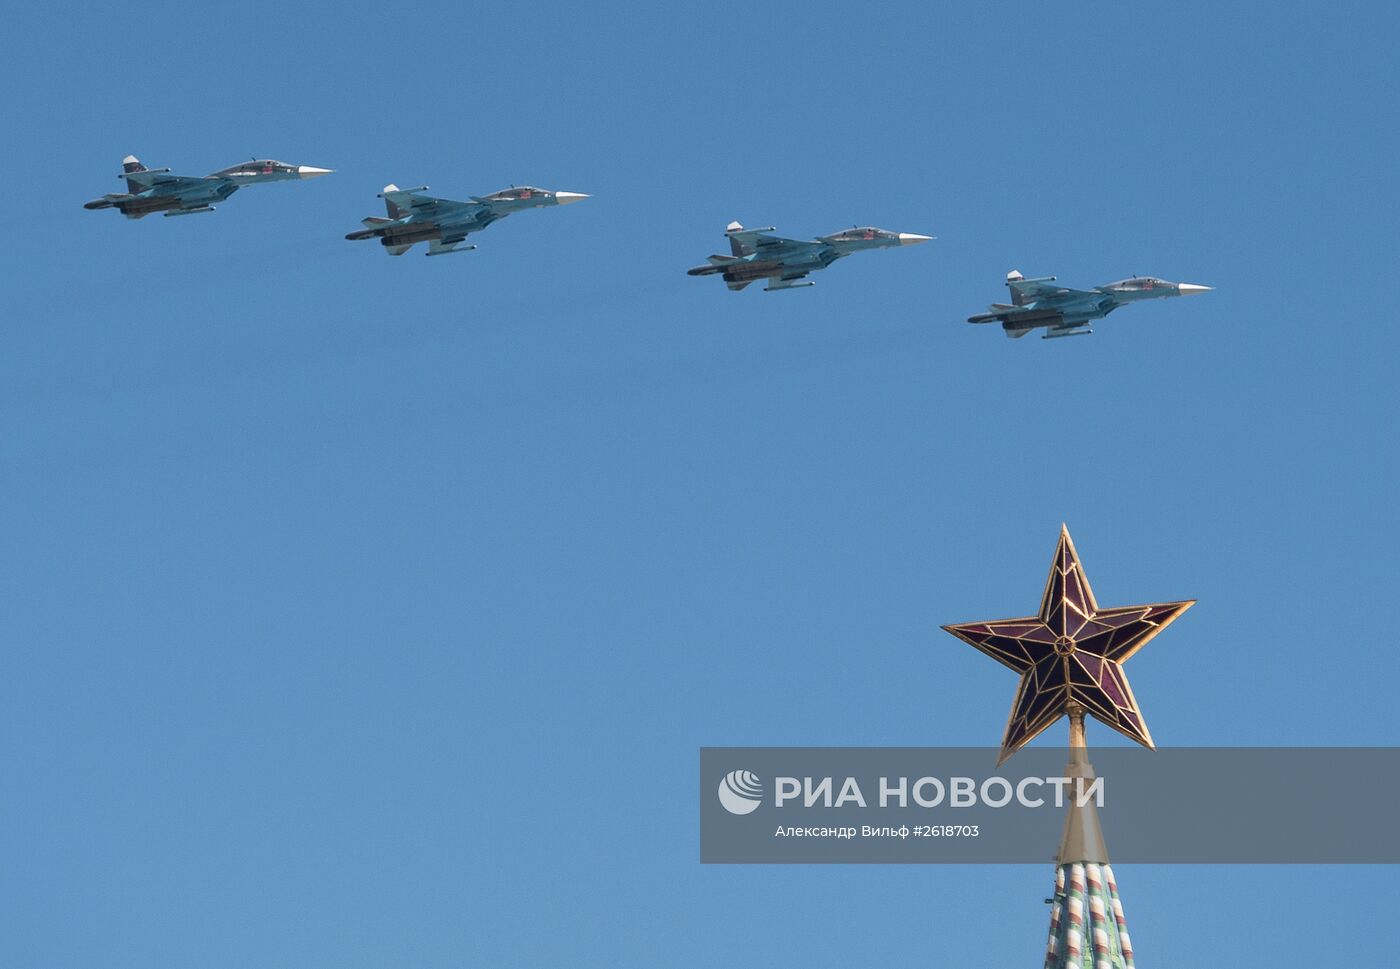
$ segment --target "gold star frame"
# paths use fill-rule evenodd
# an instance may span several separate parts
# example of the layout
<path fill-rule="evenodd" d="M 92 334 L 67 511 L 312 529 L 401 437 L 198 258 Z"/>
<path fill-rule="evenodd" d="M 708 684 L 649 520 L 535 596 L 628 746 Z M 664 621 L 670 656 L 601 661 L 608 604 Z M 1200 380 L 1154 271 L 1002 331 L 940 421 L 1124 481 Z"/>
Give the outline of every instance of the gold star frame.
<path fill-rule="evenodd" d="M 1067 528 L 1063 526 L 1038 613 L 1035 617 L 943 626 L 945 630 L 1021 674 L 1021 681 L 1004 734 L 999 765 L 1059 719 L 1071 702 L 1081 704 L 1086 712 L 1106 725 L 1150 749 L 1156 749 L 1121 664 L 1196 602 L 1192 600 L 1102 610 L 1097 603 Z"/>

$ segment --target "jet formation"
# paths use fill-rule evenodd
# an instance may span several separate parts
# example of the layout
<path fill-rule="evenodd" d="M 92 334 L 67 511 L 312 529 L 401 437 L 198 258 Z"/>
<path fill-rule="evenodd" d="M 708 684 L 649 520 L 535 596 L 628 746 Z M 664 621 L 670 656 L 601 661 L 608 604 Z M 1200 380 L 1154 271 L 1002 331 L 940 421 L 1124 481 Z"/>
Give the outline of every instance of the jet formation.
<path fill-rule="evenodd" d="M 1091 321 L 1103 318 L 1123 305 L 1144 300 L 1209 292 L 1213 287 L 1187 283 L 1175 283 L 1153 277 L 1134 277 L 1100 286 L 1088 291 L 1071 289 L 1055 285 L 1055 276 L 1027 279 L 1018 271 L 1014 270 L 1007 274 L 1006 284 L 1011 291 L 1011 304 L 994 303 L 989 306 L 990 312 L 969 317 L 967 322 L 976 324 L 1000 322 L 1008 338 L 1020 338 L 1037 327 L 1046 327 L 1045 339 L 1092 334 Z"/>
<path fill-rule="evenodd" d="M 739 291 L 759 279 L 767 279 L 766 292 L 816 285 L 814 281 L 806 280 L 808 273 L 826 268 L 838 259 L 859 251 L 894 247 L 931 241 L 931 236 L 908 233 L 899 233 L 873 227 L 856 227 L 808 241 L 789 239 L 769 234 L 774 228 L 746 229 L 737 221 L 729 224 L 725 232 L 731 246 L 731 255 L 711 255 L 707 264 L 688 270 L 688 274 L 696 276 L 721 274 L 729 290 Z"/>
<path fill-rule="evenodd" d="M 385 200 L 388 217 L 367 217 L 361 221 L 366 228 L 346 234 L 348 240 L 378 239 L 389 255 L 402 255 L 418 242 L 429 242 L 426 255 L 431 256 L 474 250 L 476 245 L 460 245 L 470 233 L 478 232 L 510 214 L 527 209 L 574 203 L 590 197 L 579 193 L 546 190 L 530 186 L 513 187 L 483 196 L 472 196 L 464 202 L 423 195 L 428 186 L 405 190 L 391 183 L 377 196 Z"/>
<path fill-rule="evenodd" d="M 156 212 L 163 212 L 166 217 L 215 211 L 215 203 L 224 201 L 245 185 L 311 178 L 331 173 L 330 169 L 293 165 L 269 159 L 255 159 L 229 167 L 203 177 L 173 175 L 169 168 L 149 170 L 134 156 L 128 155 L 123 161 L 122 177 L 126 180 L 128 192 L 108 194 L 84 204 L 90 210 L 116 208 L 129 219 L 139 219 Z"/>
<path fill-rule="evenodd" d="M 404 190 L 391 183 L 377 196 L 385 201 L 387 217 L 371 216 L 362 220 L 363 228 L 345 235 L 347 240 L 377 239 L 389 255 L 400 256 L 420 242 L 427 242 L 427 256 L 474 250 L 477 246 L 464 244 L 467 237 L 514 213 L 527 209 L 569 204 L 590 196 L 521 185 L 462 201 L 427 196 L 427 186 Z M 852 253 L 928 242 L 932 236 L 858 226 L 806 241 L 777 236 L 773 227 L 750 229 L 735 220 L 725 228 L 731 254 L 709 256 L 706 264 L 687 270 L 691 276 L 720 275 L 729 290 L 740 291 L 759 279 L 767 280 L 767 293 L 816 285 L 807 276 Z M 1093 323 L 1129 302 L 1207 292 L 1212 287 L 1136 276 L 1083 291 L 1059 286 L 1054 276 L 1028 279 L 1015 269 L 1006 276 L 1012 302 L 990 304 L 989 312 L 968 317 L 969 324 L 999 322 L 1009 338 L 1021 338 L 1034 329 L 1045 328 L 1044 339 L 1091 334 Z M 332 173 L 330 169 L 295 165 L 269 159 L 254 159 L 199 177 L 173 175 L 169 169 L 149 170 L 133 155 L 122 160 L 127 192 L 108 194 L 84 204 L 90 210 L 114 208 L 131 220 L 158 212 L 171 216 L 209 212 L 245 185 L 306 179 Z"/>

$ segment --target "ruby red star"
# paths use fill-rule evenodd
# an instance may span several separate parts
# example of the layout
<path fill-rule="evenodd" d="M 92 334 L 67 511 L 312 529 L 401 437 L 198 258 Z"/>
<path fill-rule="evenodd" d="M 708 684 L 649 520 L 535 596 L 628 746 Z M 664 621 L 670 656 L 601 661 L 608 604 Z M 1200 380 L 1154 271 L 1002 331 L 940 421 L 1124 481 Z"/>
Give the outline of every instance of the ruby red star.
<path fill-rule="evenodd" d="M 998 763 L 1004 761 L 1060 718 L 1070 703 L 1078 703 L 1096 719 L 1148 748 L 1155 748 L 1121 664 L 1194 604 L 1194 600 L 1107 609 L 1098 607 L 1067 528 L 1063 526 L 1037 617 L 943 626 L 944 629 L 1022 675 L 1006 730 Z"/>

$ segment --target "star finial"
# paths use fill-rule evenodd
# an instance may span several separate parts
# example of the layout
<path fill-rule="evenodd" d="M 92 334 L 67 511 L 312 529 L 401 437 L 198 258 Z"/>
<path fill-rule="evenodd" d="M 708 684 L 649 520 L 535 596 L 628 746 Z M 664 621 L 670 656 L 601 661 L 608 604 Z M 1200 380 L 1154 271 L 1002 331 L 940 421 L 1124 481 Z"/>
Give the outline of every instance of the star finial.
<path fill-rule="evenodd" d="M 944 626 L 947 631 L 1019 673 L 1021 680 L 1002 743 L 999 765 L 1060 718 L 1070 703 L 1079 703 L 1089 715 L 1148 748 L 1155 748 L 1121 664 L 1196 602 L 1193 600 L 1106 609 L 1098 607 L 1067 527 L 1063 525 L 1038 614 L 1034 617 Z"/>

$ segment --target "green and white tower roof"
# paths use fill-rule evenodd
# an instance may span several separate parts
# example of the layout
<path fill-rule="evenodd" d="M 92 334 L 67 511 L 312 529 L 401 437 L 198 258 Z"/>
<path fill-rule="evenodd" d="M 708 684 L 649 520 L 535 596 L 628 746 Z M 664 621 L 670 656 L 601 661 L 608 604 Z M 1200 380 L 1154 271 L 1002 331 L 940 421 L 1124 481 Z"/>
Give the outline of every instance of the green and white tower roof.
<path fill-rule="evenodd" d="M 1057 869 L 1049 935 L 1044 964 L 1045 969 L 1134 969 L 1134 954 L 1113 870 L 1108 864 L 1074 862 L 1060 865 Z"/>
<path fill-rule="evenodd" d="M 1132 969 L 1134 952 L 1093 799 L 1080 804 L 1077 799 L 1070 801 L 1059 852 L 1044 969 Z M 1095 776 L 1087 757 L 1083 709 L 1071 703 L 1067 709 L 1070 721 L 1070 760 L 1067 775 L 1090 781 Z"/>

